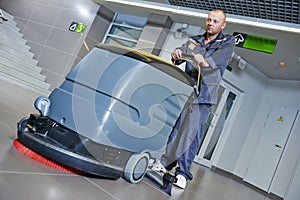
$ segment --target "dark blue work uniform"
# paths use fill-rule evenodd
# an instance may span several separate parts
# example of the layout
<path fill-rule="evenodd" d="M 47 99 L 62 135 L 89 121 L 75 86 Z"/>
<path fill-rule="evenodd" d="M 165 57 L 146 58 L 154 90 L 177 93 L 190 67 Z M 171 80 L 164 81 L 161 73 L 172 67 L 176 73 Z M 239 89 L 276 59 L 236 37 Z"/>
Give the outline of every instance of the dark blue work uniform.
<path fill-rule="evenodd" d="M 176 169 L 176 175 L 179 174 L 183 175 L 188 180 L 192 180 L 193 176 L 190 172 L 190 167 L 199 149 L 201 136 L 204 124 L 206 121 L 212 104 L 216 104 L 218 100 L 218 89 L 224 73 L 233 52 L 235 42 L 234 41 L 234 37 L 230 35 L 224 35 L 221 31 L 216 39 L 205 45 L 204 41 L 206 37 L 206 33 L 202 35 L 193 36 L 184 44 L 180 48 L 184 54 L 188 55 L 192 53 L 201 54 L 209 65 L 209 67 L 201 67 L 201 75 L 199 87 L 200 92 L 198 97 L 194 99 L 192 105 L 183 111 L 170 136 L 166 152 L 161 159 L 161 163 L 169 170 L 174 167 L 175 167 L 178 162 L 178 166 Z M 198 69 L 194 66 L 192 62 L 186 62 L 185 72 L 194 80 L 195 84 L 197 84 L 198 78 Z M 176 62 L 176 64 L 180 64 L 185 61 L 181 60 Z"/>

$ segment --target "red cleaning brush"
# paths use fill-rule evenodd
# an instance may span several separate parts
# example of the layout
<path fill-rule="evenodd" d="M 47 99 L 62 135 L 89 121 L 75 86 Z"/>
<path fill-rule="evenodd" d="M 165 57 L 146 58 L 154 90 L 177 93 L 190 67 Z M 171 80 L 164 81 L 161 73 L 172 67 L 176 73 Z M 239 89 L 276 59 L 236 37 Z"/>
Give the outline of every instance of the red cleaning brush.
<path fill-rule="evenodd" d="M 46 158 L 37 153 L 23 145 L 18 139 L 16 139 L 13 141 L 13 145 L 17 151 L 18 150 L 21 153 L 30 158 L 39 162 L 40 163 L 55 169 L 57 169 L 63 172 L 71 173 L 76 174 L 85 175 L 85 173 L 83 172 L 67 166 L 63 166 L 58 164 L 58 163 L 53 162 L 53 161 Z"/>

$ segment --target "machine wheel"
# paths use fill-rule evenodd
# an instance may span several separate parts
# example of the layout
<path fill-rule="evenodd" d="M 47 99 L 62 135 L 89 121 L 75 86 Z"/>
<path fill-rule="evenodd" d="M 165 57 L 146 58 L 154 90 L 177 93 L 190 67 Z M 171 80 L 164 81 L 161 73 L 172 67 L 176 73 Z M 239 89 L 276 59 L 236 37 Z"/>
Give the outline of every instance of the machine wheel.
<path fill-rule="evenodd" d="M 17 123 L 18 132 L 19 131 L 24 132 L 28 131 L 28 127 L 26 126 L 28 122 L 29 118 L 27 117 L 23 118 Z"/>
<path fill-rule="evenodd" d="M 124 176 L 125 179 L 131 183 L 138 183 L 144 176 L 147 170 L 149 161 L 149 157 L 148 153 L 145 153 L 141 154 L 135 154 L 133 155 L 129 158 L 125 167 Z"/>

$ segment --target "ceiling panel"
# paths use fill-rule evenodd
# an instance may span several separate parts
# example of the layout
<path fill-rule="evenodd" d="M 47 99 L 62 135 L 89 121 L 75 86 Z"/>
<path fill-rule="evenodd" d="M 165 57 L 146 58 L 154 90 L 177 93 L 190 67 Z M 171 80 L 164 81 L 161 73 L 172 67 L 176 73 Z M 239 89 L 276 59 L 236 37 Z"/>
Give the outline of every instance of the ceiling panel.
<path fill-rule="evenodd" d="M 211 10 L 216 8 L 220 8 L 225 11 L 225 13 L 236 15 L 244 16 L 263 19 L 271 20 L 289 23 L 300 24 L 300 19 L 299 0 L 232 0 L 228 1 L 224 0 L 214 1 L 192 0 L 169 0 L 169 4 L 184 7 L 194 8 L 204 10 Z"/>

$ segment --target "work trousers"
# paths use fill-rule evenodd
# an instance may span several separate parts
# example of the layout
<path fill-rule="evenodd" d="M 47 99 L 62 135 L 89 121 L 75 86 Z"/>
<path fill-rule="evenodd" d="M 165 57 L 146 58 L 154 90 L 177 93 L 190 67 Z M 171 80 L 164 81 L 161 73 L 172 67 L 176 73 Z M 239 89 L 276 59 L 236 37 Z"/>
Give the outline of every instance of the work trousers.
<path fill-rule="evenodd" d="M 184 176 L 188 180 L 192 180 L 193 176 L 190 171 L 191 164 L 192 164 L 194 159 L 198 152 L 200 144 L 202 132 L 209 113 L 210 112 L 211 104 L 202 104 L 198 103 L 196 98 L 194 102 L 187 108 L 183 111 L 176 124 L 169 138 L 166 150 L 166 153 L 162 155 L 161 162 L 164 167 L 168 170 L 170 170 L 178 164 L 178 166 L 176 169 L 175 175 L 180 174 Z"/>

